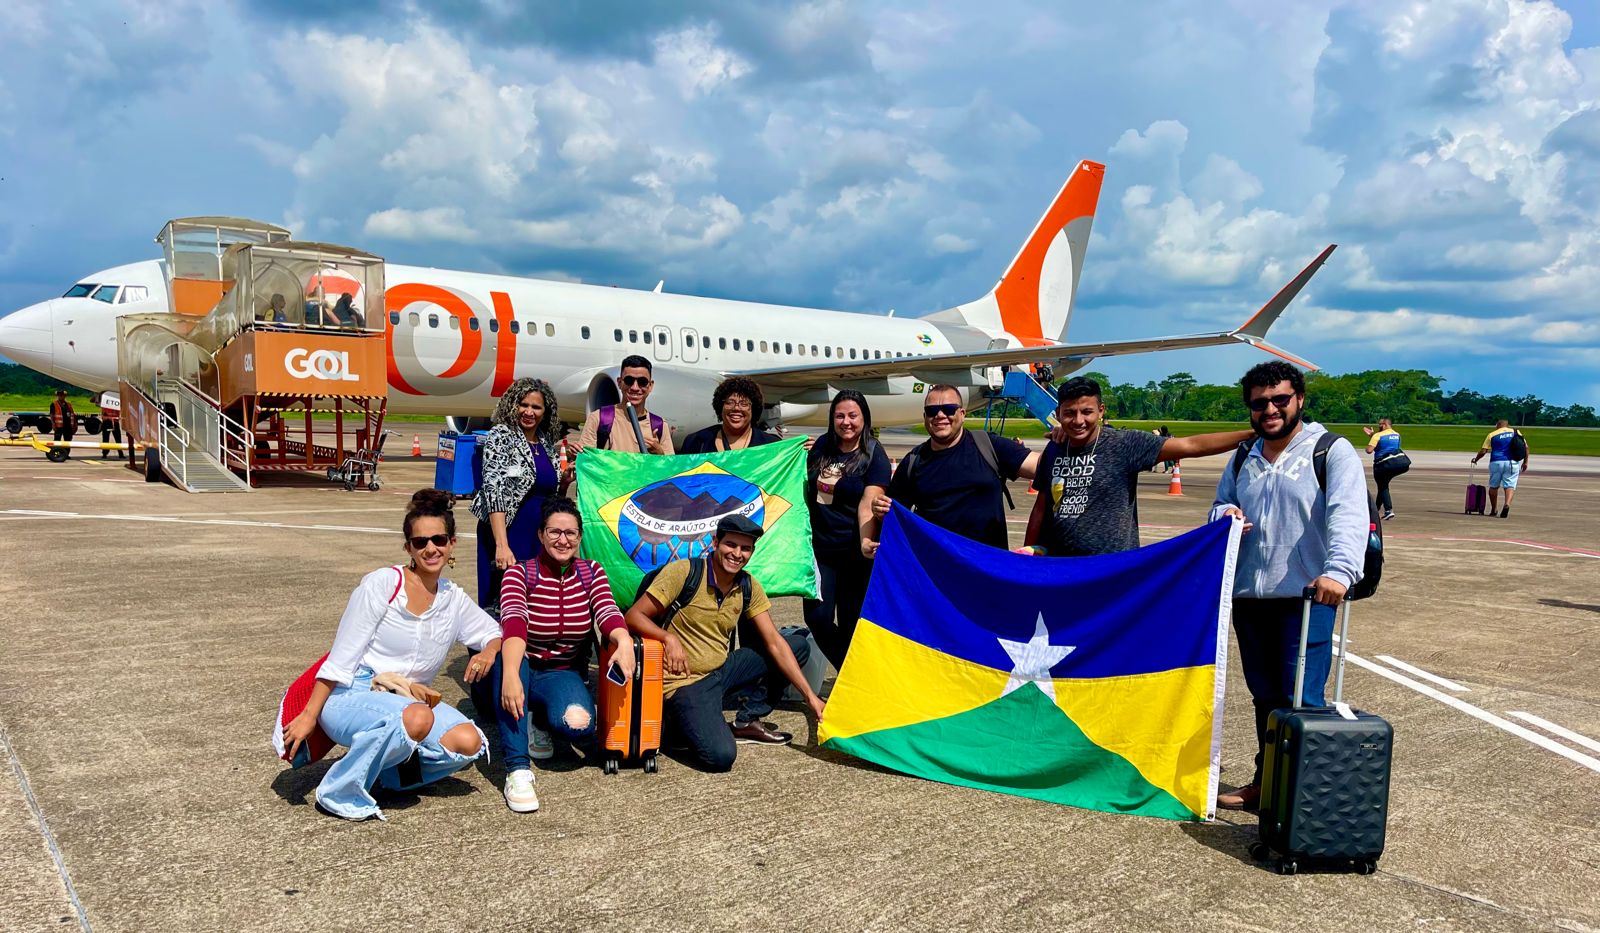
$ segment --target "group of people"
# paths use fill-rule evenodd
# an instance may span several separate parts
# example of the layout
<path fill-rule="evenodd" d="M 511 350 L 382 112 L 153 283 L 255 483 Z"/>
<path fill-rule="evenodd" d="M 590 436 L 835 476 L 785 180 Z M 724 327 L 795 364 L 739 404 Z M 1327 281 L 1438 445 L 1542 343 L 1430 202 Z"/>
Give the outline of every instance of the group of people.
<path fill-rule="evenodd" d="M 77 414 L 64 389 L 58 389 L 49 411 L 53 440 L 70 444 L 76 435 L 78 423 Z M 120 420 L 120 409 L 107 398 L 105 393 L 96 393 L 93 400 L 100 410 L 100 432 L 102 445 L 110 445 L 113 441 L 119 446 L 115 451 L 118 459 L 126 459 L 127 453 L 119 447 L 123 442 Z M 101 459 L 108 459 L 113 447 L 101 446 Z M 63 457 L 70 457 L 70 448 L 63 448 Z"/>
<path fill-rule="evenodd" d="M 444 493 L 419 491 L 403 523 L 408 565 L 369 575 L 352 597 L 324 672 L 321 696 L 284 734 L 301 739 L 316 722 L 350 751 L 325 777 L 317 795 L 331 813 L 359 819 L 379 812 L 368 791 L 376 783 L 398 788 L 449 772 L 484 754 L 483 734 L 451 708 L 360 697 L 374 671 L 396 671 L 424 685 L 438 671 L 453 640 L 473 650 L 463 678 L 494 708 L 508 772 L 504 794 L 514 812 L 538 809 L 531 761 L 595 739 L 597 707 L 583 678 L 594 648 L 631 646 L 635 634 L 663 644 L 666 747 L 706 771 L 731 769 L 739 743 L 782 744 L 791 738 L 765 719 L 780 691 L 792 686 L 819 718 L 825 706 L 801 673 L 811 647 L 803 632 L 779 632 L 770 618 L 770 600 L 745 569 L 762 535 L 761 527 L 736 514 L 720 521 L 708 556 L 666 564 L 626 609 L 614 602 L 603 566 L 580 557 L 583 517 L 565 493 L 573 477 L 556 456 L 560 425 L 554 392 L 542 380 L 521 379 L 503 393 L 485 442 L 482 482 L 470 508 L 478 521 L 479 589 L 476 603 L 440 575 L 455 546 L 454 518 Z M 1277 360 L 1252 367 L 1239 382 L 1251 429 L 1178 438 L 1106 426 L 1101 386 L 1089 378 L 1070 378 L 1058 389 L 1058 428 L 1042 451 L 967 425 L 962 393 L 951 385 L 933 385 L 924 398 L 923 423 L 929 436 L 894 468 L 873 435 L 871 409 L 861 393 L 843 390 L 831 400 L 826 430 L 809 445 L 805 490 L 819 579 L 819 596 L 804 601 L 804 619 L 816 645 L 836 669 L 843 666 L 864 601 L 884 517 L 896 502 L 949 531 L 998 548 L 1009 548 L 1005 505 L 1009 481 L 1035 479 L 1039 490 L 1019 553 L 1054 556 L 1107 554 L 1139 547 L 1137 477 L 1159 462 L 1234 452 L 1218 484 L 1211 518 L 1230 516 L 1244 522 L 1233 597 L 1234 626 L 1255 711 L 1258 750 L 1268 711 L 1290 704 L 1303 589 L 1315 591 L 1304 684 L 1305 703 L 1320 704 L 1329 670 L 1335 608 L 1361 576 L 1367 532 L 1367 488 L 1360 456 L 1349 442 L 1304 419 L 1306 387 L 1298 369 Z M 671 425 L 647 408 L 654 377 L 649 359 L 629 355 L 618 372 L 621 403 L 588 414 L 576 447 L 672 455 Z M 721 383 L 712 400 L 718 424 L 685 438 L 684 453 L 735 450 L 778 440 L 759 425 L 764 401 L 756 383 L 736 376 Z M 1222 807 L 1251 808 L 1259 797 L 1259 753 L 1256 778 L 1217 799 Z M 1384 422 L 1369 447 L 1383 467 L 1400 448 Z M 614 653 L 625 677 L 635 676 L 631 649 Z M 397 768 L 410 758 L 422 764 L 403 776 Z"/>
<path fill-rule="evenodd" d="M 294 324 L 306 326 L 365 329 L 366 322 L 364 313 L 355 306 L 353 293 L 341 293 L 331 303 L 315 295 L 307 296 L 303 306 L 303 312 L 297 315 L 298 320 L 291 320 L 286 297 L 281 293 L 273 293 L 268 300 L 268 304 L 257 312 L 257 321 L 269 324 Z"/>

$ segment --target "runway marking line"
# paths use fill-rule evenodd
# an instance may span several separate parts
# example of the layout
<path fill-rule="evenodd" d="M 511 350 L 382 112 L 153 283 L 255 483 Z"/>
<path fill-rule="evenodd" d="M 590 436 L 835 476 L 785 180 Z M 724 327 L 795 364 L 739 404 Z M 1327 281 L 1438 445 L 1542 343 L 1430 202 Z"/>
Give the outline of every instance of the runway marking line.
<path fill-rule="evenodd" d="M 1468 688 L 1455 682 L 1429 672 L 1387 655 L 1377 655 L 1376 658 L 1396 668 L 1434 683 L 1451 690 L 1459 692 L 1470 692 Z"/>
<path fill-rule="evenodd" d="M 41 834 L 81 927 L 87 933 L 92 933 L 91 925 L 66 866 L 59 844 L 45 817 L 8 733 L 4 728 L 0 726 L 0 744 L 4 745 L 13 772 L 23 793 L 24 798 Z"/>
<path fill-rule="evenodd" d="M 1600 742 L 1534 715 L 1523 711 L 1507 711 L 1506 715 L 1520 719 L 1576 744 L 1596 752 L 1600 752 Z"/>
<path fill-rule="evenodd" d="M 83 519 L 221 526 L 237 526 L 295 530 L 330 531 L 387 535 L 397 533 L 395 528 L 253 521 L 238 519 L 203 519 L 174 517 L 170 516 L 94 514 L 41 510 L 8 509 L 0 511 L 0 515 L 15 516 L 21 518 Z M 475 533 L 459 532 L 458 538 L 476 539 Z"/>

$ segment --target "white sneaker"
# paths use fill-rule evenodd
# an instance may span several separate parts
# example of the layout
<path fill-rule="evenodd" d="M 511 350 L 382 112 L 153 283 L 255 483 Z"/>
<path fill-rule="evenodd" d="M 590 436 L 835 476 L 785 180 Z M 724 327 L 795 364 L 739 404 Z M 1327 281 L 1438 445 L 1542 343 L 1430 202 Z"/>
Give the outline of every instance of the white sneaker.
<path fill-rule="evenodd" d="M 535 760 L 548 760 L 554 756 L 555 750 L 552 736 L 547 732 L 529 724 L 529 756 Z"/>
<path fill-rule="evenodd" d="M 532 771 L 527 769 L 520 769 L 510 772 L 507 776 L 504 788 L 504 794 L 508 807 L 514 812 L 522 813 L 538 811 L 539 804 L 534 785 L 535 777 Z"/>

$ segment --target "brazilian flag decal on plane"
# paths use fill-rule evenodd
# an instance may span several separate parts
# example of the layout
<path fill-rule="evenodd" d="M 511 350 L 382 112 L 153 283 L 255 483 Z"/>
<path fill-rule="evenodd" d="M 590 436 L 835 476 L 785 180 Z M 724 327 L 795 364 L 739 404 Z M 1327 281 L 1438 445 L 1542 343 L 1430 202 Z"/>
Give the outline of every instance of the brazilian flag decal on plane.
<path fill-rule="evenodd" d="M 1238 523 L 1227 518 L 1135 551 L 1096 557 L 1044 558 L 1013 555 L 947 533 L 897 506 L 888 514 L 863 612 L 818 733 L 823 746 L 926 779 L 1097 810 L 1185 820 L 1211 817 L 1218 774 L 1223 692 Z"/>
<path fill-rule="evenodd" d="M 717 522 L 728 515 L 741 514 L 765 529 L 747 569 L 770 595 L 816 596 L 816 573 L 812 553 L 809 514 L 803 500 L 807 462 L 802 437 L 742 450 L 693 455 L 659 456 L 588 449 L 577 460 L 578 503 L 584 519 L 582 555 L 603 565 L 619 605 L 625 608 L 632 603 L 638 584 L 649 571 L 677 559 L 702 557 L 711 551 Z"/>

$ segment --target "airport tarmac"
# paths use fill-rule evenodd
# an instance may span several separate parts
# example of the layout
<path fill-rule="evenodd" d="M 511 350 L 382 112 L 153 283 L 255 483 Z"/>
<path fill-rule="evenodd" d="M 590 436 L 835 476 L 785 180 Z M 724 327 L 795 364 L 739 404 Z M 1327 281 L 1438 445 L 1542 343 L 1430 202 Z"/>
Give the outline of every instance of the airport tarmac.
<path fill-rule="evenodd" d="M 349 493 L 319 481 L 215 495 L 188 495 L 97 459 L 51 464 L 31 449 L 0 448 L 0 595 L 6 607 L 0 702 L 0 930 L 808 930 L 1600 930 L 1600 475 L 1549 462 L 1525 478 L 1510 519 L 1461 515 L 1463 470 L 1446 462 L 1402 476 L 1393 487 L 1399 518 L 1386 526 L 1388 561 L 1381 593 L 1354 608 L 1347 699 L 1392 720 L 1397 734 L 1387 851 L 1375 876 L 1312 873 L 1283 878 L 1247 859 L 1255 818 L 1231 812 L 1206 825 L 1117 816 L 921 781 L 815 749 L 802 713 L 782 710 L 774 718 L 798 734 L 792 748 L 742 747 L 732 774 L 706 775 L 667 759 L 659 776 L 629 770 L 614 778 L 562 758 L 539 767 L 540 813 L 518 817 L 503 806 L 499 756 L 419 793 L 381 796 L 389 821 L 349 824 L 317 813 L 308 796 L 326 765 L 289 771 L 268 746 L 281 689 L 327 648 L 350 590 L 365 571 L 402 559 L 398 523 L 409 491 L 431 483 L 433 462 L 402 457 L 384 465 L 384 489 Z M 1224 458 L 1183 464 L 1185 497 L 1167 497 L 1168 476 L 1147 473 L 1139 490 L 1146 542 L 1202 522 Z M 1249 698 L 1233 661 L 1225 716 L 1224 787 L 1246 779 L 1253 750 Z M 435 685 L 464 709 L 459 647 Z M 453 576 L 472 585 L 476 547 L 464 539 Z M 779 600 L 778 621 L 799 622 L 799 600 Z M 1016 539 L 1032 501 L 1017 483 Z"/>

